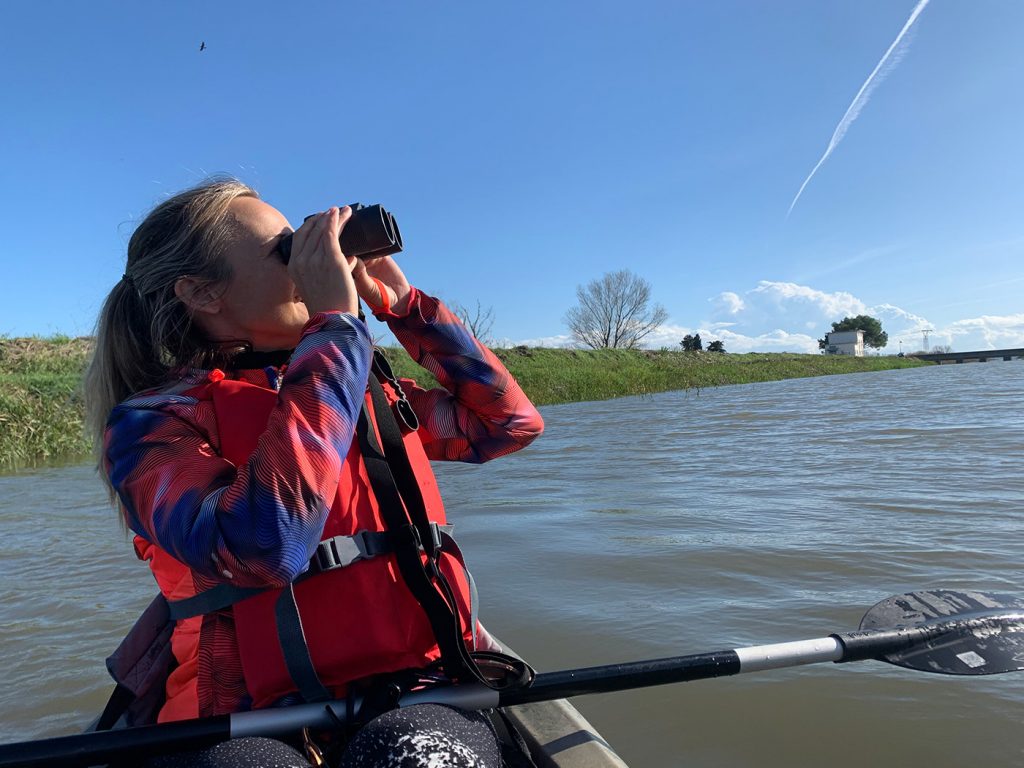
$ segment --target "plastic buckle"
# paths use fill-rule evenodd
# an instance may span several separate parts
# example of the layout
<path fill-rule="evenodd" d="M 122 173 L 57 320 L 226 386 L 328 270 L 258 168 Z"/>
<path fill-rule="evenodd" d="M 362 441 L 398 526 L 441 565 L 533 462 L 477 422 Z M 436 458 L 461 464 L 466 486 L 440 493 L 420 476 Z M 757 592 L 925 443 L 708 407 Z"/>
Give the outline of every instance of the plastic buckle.
<path fill-rule="evenodd" d="M 419 426 L 419 420 L 409 401 L 405 398 L 404 394 L 399 390 L 401 395 L 395 404 L 395 409 L 402 422 L 408 427 L 410 431 L 416 431 Z"/>
<path fill-rule="evenodd" d="M 357 548 L 358 554 L 354 559 L 359 559 L 372 558 L 375 553 L 370 552 L 369 539 L 369 530 L 363 529 L 352 536 L 351 540 Z"/>
<path fill-rule="evenodd" d="M 381 372 L 389 383 L 395 384 L 397 381 L 389 360 L 383 353 L 376 349 L 374 351 L 374 360 L 377 364 Z"/>
<path fill-rule="evenodd" d="M 315 561 L 319 571 L 326 571 L 338 567 L 338 554 L 336 550 L 333 546 L 333 539 L 319 542 L 315 554 Z"/>
<path fill-rule="evenodd" d="M 435 554 L 442 549 L 442 543 L 441 528 L 439 524 L 435 522 L 431 522 L 429 525 L 431 536 L 431 548 L 429 552 Z"/>
<path fill-rule="evenodd" d="M 336 536 L 319 543 L 316 552 L 316 560 L 320 571 L 325 571 L 347 566 L 354 562 L 374 556 L 369 549 L 369 532 L 365 529 L 351 536 Z"/>

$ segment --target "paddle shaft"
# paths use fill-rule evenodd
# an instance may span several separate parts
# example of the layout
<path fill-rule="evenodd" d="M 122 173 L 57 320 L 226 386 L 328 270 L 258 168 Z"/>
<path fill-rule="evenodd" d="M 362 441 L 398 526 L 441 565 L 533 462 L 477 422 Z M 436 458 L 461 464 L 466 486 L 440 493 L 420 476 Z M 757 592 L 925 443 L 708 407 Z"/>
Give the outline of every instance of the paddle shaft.
<path fill-rule="evenodd" d="M 874 658 L 899 651 L 942 634 L 962 629 L 964 621 L 952 620 L 903 629 L 866 631 L 833 635 L 816 639 L 750 647 L 699 654 L 538 674 L 529 688 L 497 692 L 477 684 L 428 689 L 407 694 L 399 701 L 402 707 L 425 703 L 438 703 L 473 710 L 558 699 L 592 693 L 617 691 L 831 661 L 844 662 Z M 0 768 L 57 764 L 64 766 L 85 766 L 128 757 L 136 760 L 175 751 L 201 749 L 234 737 L 285 735 L 305 727 L 330 729 L 346 719 L 346 701 L 304 704 L 278 709 L 265 709 L 224 716 L 76 735 L 0 746 Z"/>
<path fill-rule="evenodd" d="M 0 746 L 0 766 L 90 766 L 118 760 L 140 761 L 146 758 L 174 751 L 203 749 L 231 739 L 230 715 L 167 723 L 114 731 L 99 731 L 72 736 L 11 744 Z"/>

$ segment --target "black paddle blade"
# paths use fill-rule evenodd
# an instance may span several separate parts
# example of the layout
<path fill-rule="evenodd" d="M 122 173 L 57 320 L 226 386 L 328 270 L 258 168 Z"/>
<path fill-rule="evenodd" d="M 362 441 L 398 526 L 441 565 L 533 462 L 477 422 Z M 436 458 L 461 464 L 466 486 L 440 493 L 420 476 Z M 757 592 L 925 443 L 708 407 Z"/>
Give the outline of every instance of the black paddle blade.
<path fill-rule="evenodd" d="M 1024 669 L 1024 601 L 1014 596 L 971 591 L 933 590 L 912 593 L 891 597 L 876 604 L 864 616 L 860 625 L 861 630 L 883 630 L 908 627 L 931 628 L 936 632 L 907 650 L 883 656 L 883 660 L 898 666 L 921 671 L 960 675 L 988 675 Z"/>

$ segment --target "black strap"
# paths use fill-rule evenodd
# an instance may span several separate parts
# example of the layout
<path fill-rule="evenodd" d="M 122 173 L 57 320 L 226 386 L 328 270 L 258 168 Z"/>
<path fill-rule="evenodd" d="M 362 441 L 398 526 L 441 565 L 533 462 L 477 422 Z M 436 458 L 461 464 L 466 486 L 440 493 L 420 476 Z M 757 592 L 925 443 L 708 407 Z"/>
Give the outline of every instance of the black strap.
<path fill-rule="evenodd" d="M 372 369 L 381 379 L 388 381 L 395 391 L 398 399 L 394 407 L 395 413 L 411 431 L 416 431 L 419 426 L 419 420 L 407 398 L 385 354 L 378 348 L 373 348 Z"/>
<path fill-rule="evenodd" d="M 120 718 L 136 698 L 135 693 L 130 689 L 118 682 L 94 727 L 95 731 L 102 731 L 111 730 Z"/>
<path fill-rule="evenodd" d="M 379 481 L 381 485 L 391 485 L 396 488 L 411 521 L 416 526 L 429 558 L 436 561 L 440 542 L 431 541 L 431 533 L 429 529 L 429 519 L 419 484 L 406 451 L 401 430 L 380 383 L 375 377 L 371 376 L 368 382 L 382 448 L 373 441 L 374 452 L 384 459 L 384 466 L 388 472 L 380 474 Z M 373 370 L 388 378 L 393 387 L 398 384 L 390 372 L 390 367 L 383 369 L 381 361 L 388 362 L 376 351 L 373 362 Z M 370 476 L 376 494 L 378 486 Z M 404 393 L 399 395 L 400 402 L 405 400 Z"/>
<path fill-rule="evenodd" d="M 247 598 L 265 591 L 265 588 L 245 588 L 223 583 L 188 598 L 168 601 L 168 609 L 169 617 L 174 620 L 180 620 L 221 610 Z"/>
<path fill-rule="evenodd" d="M 393 538 L 397 564 L 406 584 L 425 612 L 439 646 L 445 671 L 452 679 L 471 679 L 476 677 L 462 638 L 462 627 L 453 593 L 437 566 L 441 542 L 434 540 L 435 529 L 431 528 L 423 499 L 404 448 L 401 432 L 379 381 L 372 375 L 369 382 L 376 422 L 384 449 L 377 442 L 365 404 L 357 425 L 357 433 L 367 474 L 386 525 Z M 420 546 L 428 556 L 426 566 L 420 555 Z M 415 484 L 415 491 L 409 491 L 409 479 Z M 443 597 L 434 584 L 444 590 Z"/>
<path fill-rule="evenodd" d="M 275 606 L 275 616 L 278 635 L 284 658 L 290 676 L 297 686 L 303 699 L 308 702 L 329 701 L 333 696 L 320 679 L 315 670 L 305 638 L 300 616 L 294 593 L 294 583 L 283 588 Z"/>
<path fill-rule="evenodd" d="M 430 555 L 425 565 L 417 552 L 407 565 L 414 581 L 409 581 L 399 556 L 399 567 L 408 585 L 428 616 L 442 655 L 441 663 L 446 675 L 453 680 L 474 680 L 494 689 L 516 688 L 531 685 L 534 671 L 524 662 L 504 654 L 473 653 L 466 645 L 454 590 L 438 565 L 444 537 L 436 537 L 437 528 L 430 523 L 421 491 L 406 450 L 395 412 L 404 403 L 409 405 L 385 358 L 376 349 L 372 369 L 396 389 L 399 398 L 394 411 L 389 405 L 380 382 L 371 374 L 369 385 L 377 426 L 384 449 L 382 453 L 371 430 L 360 431 L 360 445 L 372 487 L 389 529 L 394 525 L 409 526 L 400 506 L 393 506 L 396 495 L 424 542 L 424 550 Z M 489 656 L 487 667 L 503 667 L 500 673 L 483 669 L 476 659 L 482 656 Z M 471 620 L 475 622 L 475 594 L 471 599 Z M 385 498 L 391 499 L 393 503 L 384 503 Z"/>
<path fill-rule="evenodd" d="M 363 530 L 351 536 L 339 535 L 320 542 L 311 560 L 309 570 L 297 580 L 302 580 L 317 573 L 350 565 L 357 561 L 392 552 L 393 548 L 390 535 L 385 532 L 374 532 Z M 180 620 L 210 613 L 223 609 L 266 590 L 262 588 L 245 588 L 223 583 L 188 598 L 168 601 L 169 617 L 174 620 Z M 436 536 L 443 542 L 447 539 L 454 543 L 448 534 L 453 526 L 439 526 L 432 524 L 437 530 Z"/>

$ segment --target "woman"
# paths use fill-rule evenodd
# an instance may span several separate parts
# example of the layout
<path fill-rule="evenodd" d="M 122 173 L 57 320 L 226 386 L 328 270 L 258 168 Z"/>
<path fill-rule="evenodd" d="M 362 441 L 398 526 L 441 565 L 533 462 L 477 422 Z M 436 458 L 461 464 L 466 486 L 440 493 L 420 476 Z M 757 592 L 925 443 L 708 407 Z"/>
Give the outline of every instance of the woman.
<path fill-rule="evenodd" d="M 427 459 L 483 462 L 530 444 L 544 429 L 540 416 L 502 364 L 440 302 L 414 289 L 390 256 L 363 263 L 340 252 L 339 235 L 352 211 L 335 207 L 309 219 L 294 234 L 287 266 L 278 247 L 291 230 L 285 218 L 239 181 L 215 181 L 184 192 L 157 205 L 131 237 L 125 274 L 108 296 L 99 318 L 96 351 L 87 376 L 88 409 L 103 472 L 135 537 L 136 554 L 149 562 L 163 595 L 179 610 L 171 646 L 178 664 L 168 679 L 160 722 L 343 695 L 390 671 L 422 667 L 439 658 L 448 671 L 459 639 L 472 645 L 477 628 L 465 578 L 446 544 L 443 512 Z M 423 390 L 407 379 L 396 383 L 373 354 L 370 334 L 358 314 L 360 298 L 387 324 L 414 360 L 432 372 L 444 388 Z M 488 738 L 479 717 L 435 709 L 448 728 Z M 462 638 L 438 637 L 445 609 L 455 618 Z M 399 526 L 415 543 L 396 543 Z M 438 602 L 438 577 L 449 591 Z M 396 469 L 396 454 L 403 457 L 405 472 Z M 408 509 L 404 527 L 394 520 Z"/>

